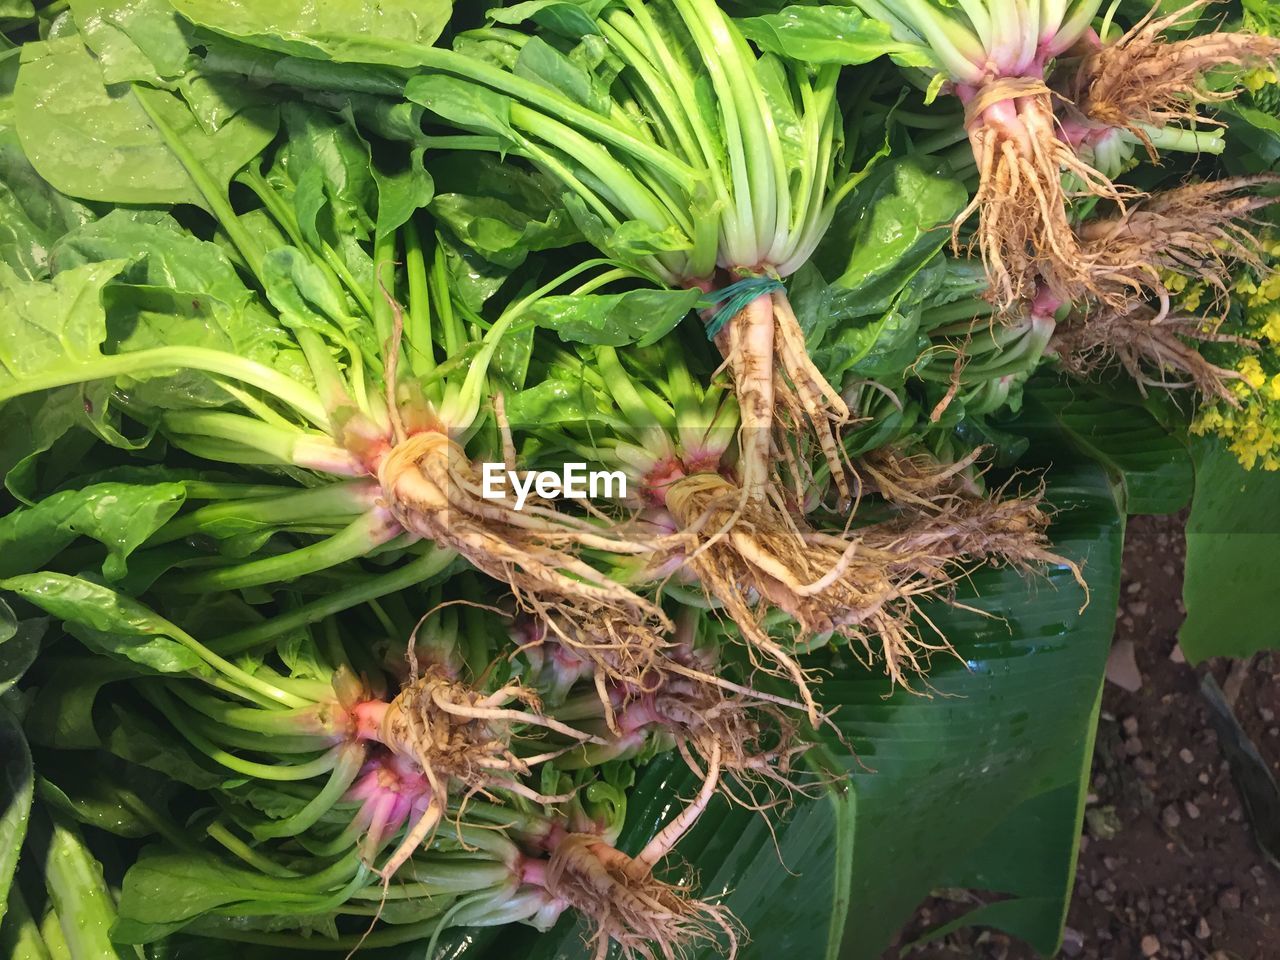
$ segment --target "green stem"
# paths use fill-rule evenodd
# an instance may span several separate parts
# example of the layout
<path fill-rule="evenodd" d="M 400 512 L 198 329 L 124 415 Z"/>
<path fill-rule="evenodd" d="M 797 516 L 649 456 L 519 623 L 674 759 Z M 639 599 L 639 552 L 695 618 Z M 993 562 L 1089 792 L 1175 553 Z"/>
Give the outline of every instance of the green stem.
<path fill-rule="evenodd" d="M 396 236 L 394 232 L 388 232 L 376 237 L 373 254 L 375 279 L 372 317 L 379 345 L 384 350 L 388 350 L 393 330 L 393 309 L 389 298 L 395 298 Z M 384 366 L 390 358 L 384 356 Z"/>
<path fill-rule="evenodd" d="M 326 774 L 339 763 L 342 747 L 333 748 L 313 760 L 295 764 L 266 764 L 245 760 L 222 749 L 199 733 L 183 714 L 181 710 L 176 709 L 168 694 L 159 690 L 141 686 L 140 691 L 196 749 L 215 762 L 231 770 L 244 775 L 272 782 L 295 782 Z"/>
<path fill-rule="evenodd" d="M 214 821 L 208 825 L 205 833 L 242 861 L 265 875 L 280 879 L 291 879 L 301 876 L 297 872 L 284 867 L 255 850 L 231 832 L 229 828 L 220 821 Z"/>
<path fill-rule="evenodd" d="M 345 481 L 307 490 L 281 493 L 274 492 L 262 498 L 248 497 L 228 502 L 214 503 L 172 520 L 146 541 L 146 546 L 155 546 L 190 536 L 205 534 L 221 538 L 274 527 L 282 527 L 307 521 L 323 520 L 333 522 L 364 514 L 375 504 L 377 486 L 367 481 Z"/>
<path fill-rule="evenodd" d="M 258 279 L 262 281 L 262 261 L 264 253 L 254 236 L 244 227 L 225 193 L 213 176 L 163 118 L 157 108 L 158 98 L 175 96 L 169 93 L 134 84 L 132 88 L 134 95 L 173 153 L 181 163 L 205 199 L 210 209 Z"/>
<path fill-rule="evenodd" d="M 58 365 L 56 369 L 26 376 L 0 387 L 0 401 L 23 395 L 64 386 L 144 373 L 155 375 L 163 371 L 188 369 L 227 376 L 266 391 L 323 430 L 329 431 L 329 418 L 317 394 L 280 373 L 255 361 L 222 351 L 198 347 L 159 347 L 130 353 L 107 355 L 86 362 Z"/>
<path fill-rule="evenodd" d="M 210 591 L 243 589 L 248 587 L 287 582 L 363 556 L 401 534 L 401 528 L 385 511 L 376 510 L 359 517 L 340 532 L 320 542 L 272 557 L 176 577 L 171 584 L 176 591 L 186 593 L 202 593 Z"/>
<path fill-rule="evenodd" d="M 455 552 L 427 545 L 419 556 L 395 570 L 370 577 L 294 609 L 278 614 L 270 620 L 226 635 L 212 642 L 212 647 L 227 656 L 235 656 L 269 644 L 277 638 L 373 599 L 397 592 L 428 580 L 445 571 L 456 558 Z"/>
<path fill-rule="evenodd" d="M 0 924 L 0 953 L 10 960 L 52 960 L 41 933 L 39 925 L 31 914 L 21 892 L 19 884 L 15 882 L 10 885 L 7 902 L 7 909 Z"/>
<path fill-rule="evenodd" d="M 357 777 L 364 762 L 367 752 L 363 744 L 351 743 L 343 746 L 343 753 L 324 787 L 303 809 L 288 817 L 269 823 L 259 824 L 251 829 L 256 840 L 275 838 L 293 837 L 310 828 L 338 802 Z"/>
<path fill-rule="evenodd" d="M 115 905 L 103 878 L 101 866 L 89 851 L 75 826 L 60 814 L 51 813 L 52 826 L 44 865 L 44 878 L 54 908 L 59 916 L 62 933 L 74 960 L 138 959 L 136 951 L 112 943 L 109 934 L 116 917 Z"/>
<path fill-rule="evenodd" d="M 408 283 L 408 304 L 405 316 L 405 339 L 407 346 L 406 352 L 413 372 L 419 375 L 429 374 L 435 369 L 435 361 L 430 308 L 431 298 L 421 232 L 416 223 L 412 219 L 402 228 L 405 250 L 405 270 Z"/>

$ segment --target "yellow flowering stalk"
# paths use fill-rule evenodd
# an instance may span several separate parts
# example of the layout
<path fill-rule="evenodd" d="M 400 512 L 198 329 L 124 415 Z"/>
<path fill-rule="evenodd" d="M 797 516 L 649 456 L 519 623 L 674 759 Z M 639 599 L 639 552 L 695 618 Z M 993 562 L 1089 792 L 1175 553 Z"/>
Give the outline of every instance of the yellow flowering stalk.
<path fill-rule="evenodd" d="M 1272 272 L 1280 263 L 1280 239 L 1273 235 L 1262 240 L 1266 271 L 1263 276 L 1244 270 L 1230 288 L 1232 307 L 1223 328 L 1240 339 L 1235 345 L 1223 345 L 1219 362 L 1233 370 L 1236 376 L 1226 385 L 1230 395 L 1206 404 L 1193 421 L 1192 432 L 1200 436 L 1215 435 L 1222 437 L 1245 469 L 1280 470 L 1280 273 Z M 1193 286 L 1178 296 L 1180 310 L 1194 309 L 1186 300 L 1199 295 Z"/>

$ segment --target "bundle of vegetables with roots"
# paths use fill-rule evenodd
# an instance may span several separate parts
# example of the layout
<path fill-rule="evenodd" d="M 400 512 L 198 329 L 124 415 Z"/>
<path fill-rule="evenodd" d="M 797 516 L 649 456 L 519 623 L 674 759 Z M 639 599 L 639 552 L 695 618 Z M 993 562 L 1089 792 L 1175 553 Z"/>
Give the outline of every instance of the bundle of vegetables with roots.
<path fill-rule="evenodd" d="M 1214 0 L 1194 0 L 1181 9 L 1163 16 L 1159 4 L 1127 32 L 1113 37 L 1104 26 L 1102 38 L 1089 34 L 1073 75 L 1069 76 L 1065 92 L 1074 106 L 1065 129 L 1073 143 L 1093 150 L 1098 167 L 1109 175 L 1117 175 L 1136 147 L 1155 162 L 1166 149 L 1220 154 L 1224 148 L 1221 120 L 1200 116 L 1197 107 L 1225 103 L 1240 93 L 1239 78 L 1248 70 L 1269 66 L 1280 57 L 1280 38 L 1242 31 L 1212 30 L 1174 40 L 1163 35 L 1171 28 L 1184 27 L 1215 14 Z"/>
<path fill-rule="evenodd" d="M 1101 301 L 1077 306 L 1055 334 L 1050 348 L 1067 371 L 1079 376 L 1092 376 L 1109 361 L 1116 360 L 1141 388 L 1194 388 L 1207 398 L 1235 402 L 1229 387 L 1236 375 L 1215 365 L 1200 352 L 1203 345 L 1229 341 L 1248 347 L 1238 336 L 1220 331 L 1227 314 L 1233 275 L 1243 268 L 1261 276 L 1268 273 L 1259 236 L 1262 211 L 1276 202 L 1274 174 L 1188 184 L 1151 194 L 1121 214 L 1089 220 L 1078 231 L 1094 258 L 1100 281 L 1113 295 Z M 1198 284 L 1204 288 L 1203 309 L 1193 316 L 1178 310 L 1173 303 L 1169 285 Z"/>
<path fill-rule="evenodd" d="M 1093 280 L 1072 228 L 1067 199 L 1073 195 L 1122 201 L 1122 191 L 1083 158 L 1060 135 L 1045 70 L 1089 35 L 1102 0 L 1079 0 L 943 3 L 933 0 L 857 0 L 858 7 L 887 24 L 906 50 L 895 55 L 909 65 L 927 64 L 937 85 L 945 85 L 965 103 L 965 125 L 978 169 L 978 186 L 970 206 L 957 221 L 956 230 L 976 211 L 979 217 L 974 242 L 988 271 L 993 300 L 1006 307 L 1035 295 L 1037 285 L 1044 282 L 1057 297 L 1068 301 L 1092 290 Z"/>
<path fill-rule="evenodd" d="M 853 644 L 868 661 L 881 660 L 894 682 L 905 684 L 925 669 L 930 653 L 950 649 L 945 638 L 924 637 L 912 621 L 921 598 L 944 598 L 955 576 L 968 564 L 986 561 L 1057 562 L 1044 548 L 1047 520 L 1035 491 L 1024 498 L 1010 490 L 986 497 L 976 488 L 944 491 L 942 481 L 919 486 L 918 501 L 937 496 L 937 509 L 914 513 L 889 497 L 890 513 L 874 522 L 823 532 L 802 515 L 803 500 L 812 498 L 814 471 L 803 461 L 791 461 L 792 495 L 765 511 L 742 494 L 742 452 L 735 400 L 722 386 L 700 387 L 677 340 L 669 339 L 651 348 L 565 350 L 551 360 L 544 382 L 512 405 L 512 416 L 536 439 L 538 457 L 578 457 L 614 466 L 627 474 L 631 506 L 653 530 L 653 552 L 615 566 L 613 576 L 630 584 L 653 583 L 685 603 L 713 608 L 745 647 L 753 668 L 786 679 L 816 727 L 822 718 L 810 677 L 799 656 L 836 638 Z M 529 643 L 551 638 L 574 656 L 573 664 L 626 691 L 671 671 L 671 645 L 641 665 L 596 629 L 583 633 L 549 623 Z M 573 396 L 576 423 L 560 422 L 539 428 L 548 396 Z M 1010 327 L 1011 335 L 1037 339 L 1023 367 L 1033 366 L 1048 337 L 1037 320 L 1024 331 Z M 1011 536 L 1010 511 L 1025 518 L 1020 538 Z M 952 472 L 964 471 L 977 454 Z M 890 481 L 881 473 L 878 490 Z"/>
<path fill-rule="evenodd" d="M 608 256 L 666 284 L 706 290 L 718 307 L 707 312 L 708 330 L 731 367 L 741 418 L 740 482 L 747 499 L 761 505 L 770 497 L 772 443 L 791 445 L 807 432 L 815 437 L 842 497 L 850 493 L 837 433 L 849 416 L 845 402 L 812 362 L 782 281 L 804 265 L 822 238 L 839 204 L 866 173 L 852 170 L 853 150 L 844 149 L 844 122 L 836 95 L 839 65 L 804 63 L 762 39 L 758 50 L 712 0 L 637 0 L 604 8 L 589 18 L 574 17 L 572 30 L 582 54 L 571 60 L 553 26 L 531 36 L 497 26 L 460 34 L 457 50 L 422 55 L 429 73 L 409 79 L 405 95 L 445 121 L 488 138 L 490 148 L 526 158 L 562 186 L 565 206 L 589 240 Z M 488 61 L 465 52 L 484 48 Z M 494 11 L 505 24 L 515 15 Z M 512 64 L 511 69 L 494 68 L 493 61 Z"/>
<path fill-rule="evenodd" d="M 106 693 L 117 710 L 136 712 L 171 730 L 191 764 L 222 771 L 221 786 L 201 792 L 192 822 L 205 839 L 193 847 L 192 830 L 166 824 L 164 810 L 149 814 L 173 849 L 154 849 L 125 875 L 118 938 L 141 943 L 184 926 L 199 935 L 286 947 L 306 946 L 309 917 L 332 914 L 329 946 L 374 947 L 438 936 L 445 928 L 526 922 L 545 930 L 568 908 L 580 912 L 604 948 L 616 941 L 628 956 L 675 955 L 697 940 L 736 939 L 736 926 L 722 907 L 694 899 L 689 888 L 664 882 L 652 873 L 704 809 L 705 794 L 670 821 L 635 858 L 613 847 L 627 807 L 622 789 L 598 779 L 595 763 L 567 762 L 585 746 L 604 747 L 607 741 L 545 713 L 538 690 L 512 675 L 500 620 L 471 606 L 446 603 L 422 620 L 407 650 L 401 637 L 376 637 L 380 620 L 357 612 L 322 622 L 289 657 L 276 649 L 243 668 L 232 663 L 153 610 L 90 581 L 48 571 L 9 578 L 3 586 L 66 619 L 70 631 L 89 638 L 101 625 L 84 602 L 106 605 L 173 652 L 166 673 L 120 670 Z M 222 891 L 194 907 L 154 897 L 158 877 L 219 874 Z M 569 774 L 547 766 L 562 759 Z M 478 677 L 467 664 L 486 663 Z"/>
<path fill-rule="evenodd" d="M 504 337 L 533 325 L 524 315 L 541 297 L 599 265 L 589 260 L 520 296 L 492 320 L 483 319 L 451 286 L 445 251 L 404 210 L 375 239 L 368 287 L 333 266 L 333 250 L 304 236 L 292 208 L 297 188 L 281 174 L 265 175 L 252 162 L 239 178 L 262 202 L 255 219 L 236 211 L 177 133 L 163 122 L 174 106 L 169 93 L 140 89 L 137 94 L 192 171 L 251 285 L 222 247 L 184 234 L 168 215 L 135 216 L 121 209 L 66 235 L 51 253 L 59 272 L 51 281 L 4 277 L 6 294 L 27 306 L 13 319 L 14 329 L 48 344 L 0 375 L 0 400 L 86 383 L 103 404 L 155 429 L 177 447 L 214 463 L 260 466 L 293 478 L 180 517 L 153 539 L 153 546 L 208 533 L 218 537 L 271 527 L 303 538 L 295 549 L 242 561 L 221 557 L 192 559 L 173 584 L 189 592 L 247 588 L 293 580 L 356 558 L 402 549 L 435 554 L 437 573 L 454 554 L 507 585 L 529 606 L 575 616 L 582 609 L 662 626 L 662 612 L 578 559 L 579 549 L 636 550 L 623 529 L 568 515 L 540 501 L 518 510 L 509 485 L 501 496 L 485 498 L 477 459 L 505 461 L 499 402 L 496 430 L 485 398 L 504 389 L 490 370 Z M 149 295 L 193 304 L 194 318 L 158 338 L 136 303 Z M 82 293 L 99 319 L 84 339 L 48 337 L 42 332 L 76 320 L 65 298 Z M 46 161 L 58 175 L 55 159 L 36 153 L 37 167 Z"/>

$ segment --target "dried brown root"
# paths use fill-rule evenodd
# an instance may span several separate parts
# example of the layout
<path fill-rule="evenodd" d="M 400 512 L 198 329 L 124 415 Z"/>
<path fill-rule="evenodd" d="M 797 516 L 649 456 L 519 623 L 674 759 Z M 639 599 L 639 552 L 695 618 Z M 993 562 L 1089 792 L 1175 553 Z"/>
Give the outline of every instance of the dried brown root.
<path fill-rule="evenodd" d="M 545 884 L 549 893 L 572 907 L 591 924 L 587 944 L 595 960 L 604 960 L 615 943 L 623 960 L 682 960 L 701 948 L 726 946 L 723 952 L 731 960 L 736 956 L 742 937 L 739 925 L 725 906 L 694 899 L 689 885 L 668 883 L 653 876 L 651 866 L 632 859 L 595 836 L 571 833 L 558 843 L 547 866 Z"/>
<path fill-rule="evenodd" d="M 747 500 L 736 486 L 717 474 L 693 474 L 675 483 L 668 492 L 667 508 L 690 540 L 684 559 L 707 593 L 722 604 L 725 614 L 736 624 L 756 667 L 789 680 L 805 705 L 810 722 L 817 727 L 822 718 L 811 688 L 815 680 L 800 665 L 795 655 L 765 629 L 762 619 L 769 608 L 777 608 L 793 619 L 797 638 L 807 639 L 835 632 L 852 635 L 867 630 L 882 640 L 885 662 L 895 681 L 905 683 L 904 663 L 919 664 L 910 649 L 917 641 L 910 622 L 909 596 L 923 591 L 924 584 L 897 584 L 890 578 L 888 558 L 866 549 L 857 538 L 816 533 L 800 526 L 767 501 Z"/>
<path fill-rule="evenodd" d="M 865 493 L 876 494 L 900 508 L 910 508 L 932 513 L 942 509 L 943 498 L 959 495 L 978 493 L 967 473 L 980 457 L 981 449 L 975 450 L 953 463 L 943 463 L 927 452 L 908 453 L 895 447 L 889 446 L 870 451 L 859 458 L 857 465 Z"/>
<path fill-rule="evenodd" d="M 1121 309 L 1154 295 L 1161 301 L 1162 313 L 1169 309 L 1169 294 L 1162 275 L 1173 273 L 1209 283 L 1225 301 L 1236 264 L 1242 263 L 1261 273 L 1265 270 L 1254 212 L 1276 203 L 1279 197 L 1258 195 L 1258 187 L 1280 183 L 1280 177 L 1268 175 L 1234 178 L 1188 185 L 1154 194 L 1115 217 L 1093 220 L 1079 228 L 1080 240 L 1106 301 Z"/>
<path fill-rule="evenodd" d="M 1197 342 L 1247 342 L 1217 333 L 1205 319 L 1161 314 L 1148 306 L 1138 306 L 1127 313 L 1105 307 L 1071 318 L 1059 328 L 1051 345 L 1065 371 L 1083 378 L 1096 374 L 1110 362 L 1117 360 L 1144 393 L 1150 388 L 1198 390 L 1203 396 L 1220 399 L 1234 406 L 1239 403 L 1228 384 L 1241 378 L 1237 372 L 1219 367 L 1207 361 L 1193 344 Z"/>
<path fill-rule="evenodd" d="M 639 701 L 640 709 L 652 713 L 676 742 L 677 748 L 691 769 L 707 782 L 713 770 L 723 775 L 712 785 L 732 802 L 757 812 L 788 805 L 794 793 L 805 793 L 815 785 L 813 775 L 795 769 L 794 762 L 813 745 L 800 739 L 798 727 L 786 708 L 804 710 L 802 703 L 780 703 L 776 698 L 767 699 L 753 690 L 730 691 L 723 682 L 671 664 L 654 693 Z"/>
<path fill-rule="evenodd" d="M 744 489 L 761 498 L 771 482 L 774 447 L 785 456 L 791 453 L 791 441 L 811 433 L 829 466 L 841 498 L 848 501 L 850 493 L 846 473 L 846 459 L 838 441 L 838 429 L 850 419 L 848 407 L 838 391 L 827 381 L 808 356 L 804 334 L 784 292 L 778 290 L 768 297 L 758 297 L 731 319 L 716 340 L 732 371 L 740 413 L 740 479 Z"/>
<path fill-rule="evenodd" d="M 1081 194 L 1123 203 L 1126 193 L 1078 157 L 1072 147 L 1057 135 L 1050 92 L 1043 82 L 1029 78 L 1000 78 L 979 89 L 967 103 L 966 122 L 979 174 L 979 186 L 972 203 L 958 216 L 953 229 L 953 247 L 960 249 L 959 229 L 976 212 L 980 215 L 975 240 L 988 275 L 993 301 L 1006 308 L 1035 296 L 1041 281 L 1060 300 L 1074 300 L 1092 290 L 1092 273 L 1071 226 L 1066 207 L 1067 195 L 1062 186 L 1063 174 L 1072 174 Z"/>
<path fill-rule="evenodd" d="M 987 495 L 949 495 L 940 497 L 931 514 L 917 513 L 861 530 L 868 541 L 884 549 L 892 549 L 914 559 L 916 574 L 931 577 L 945 576 L 949 566 L 956 563 L 982 563 L 1028 570 L 1043 564 L 1061 565 L 1071 569 L 1080 585 L 1087 590 L 1077 565 L 1051 550 L 1047 533 L 1051 517 L 1043 502 L 1043 484 L 1028 492 L 1012 495 L 1007 485 Z"/>
<path fill-rule="evenodd" d="M 492 693 L 483 693 L 452 677 L 441 667 L 433 666 L 405 686 L 382 714 L 376 739 L 395 754 L 417 764 L 430 787 L 431 803 L 378 873 L 386 880 L 429 838 L 441 822 L 450 797 L 501 789 L 544 803 L 558 798 L 542 797 L 522 784 L 520 778 L 528 775 L 532 764 L 551 757 L 522 758 L 514 752 L 515 726 L 525 726 L 558 733 L 580 743 L 593 738 L 541 713 L 537 694 L 513 682 Z M 525 709 L 512 709 L 511 703 L 522 705 Z"/>
<path fill-rule="evenodd" d="M 602 609 L 617 617 L 671 626 L 659 607 L 604 575 L 577 557 L 575 551 L 583 548 L 603 550 L 617 554 L 645 554 L 652 546 L 624 538 L 621 529 L 606 529 L 532 502 L 519 511 L 505 500 L 485 499 L 479 473 L 459 445 L 442 433 L 429 431 L 411 435 L 395 445 L 378 466 L 378 476 L 388 507 L 406 530 L 456 551 L 487 575 L 508 584 L 524 609 L 537 613 L 554 603 L 563 613 L 582 608 L 584 617 Z"/>
<path fill-rule="evenodd" d="M 1164 17 L 1157 17 L 1158 6 L 1122 38 L 1091 53 L 1082 62 L 1076 82 L 1075 103 L 1091 121 L 1129 131 L 1145 144 L 1153 160 L 1158 155 L 1143 125 L 1160 129 L 1171 124 L 1214 123 L 1197 116 L 1197 106 L 1232 100 L 1240 90 L 1209 91 L 1202 82 L 1206 73 L 1218 67 L 1231 66 L 1246 68 L 1261 66 L 1280 58 L 1280 38 L 1237 32 L 1217 32 L 1172 42 L 1161 36 L 1164 29 L 1183 20 L 1187 13 L 1208 7 L 1213 0 L 1195 0 L 1179 11 Z"/>
<path fill-rule="evenodd" d="M 851 501 L 851 492 L 846 471 L 848 463 L 838 439 L 839 428 L 851 420 L 849 408 L 840 393 L 829 383 L 809 357 L 803 332 L 785 293 L 778 290 L 771 295 L 774 309 L 776 371 L 784 380 L 774 388 L 781 406 L 789 409 L 789 416 L 777 419 L 776 428 L 782 431 L 778 447 L 788 447 L 787 438 L 796 434 L 805 421 L 809 422 L 843 503 Z"/>
<path fill-rule="evenodd" d="M 551 611 L 545 619 L 545 632 L 531 643 L 538 644 L 553 640 L 571 655 L 580 658 L 588 664 L 611 731 L 618 732 L 610 688 L 645 691 L 658 675 L 656 671 L 670 645 L 669 641 L 649 624 L 632 622 L 603 610 L 588 617 L 564 617 Z"/>

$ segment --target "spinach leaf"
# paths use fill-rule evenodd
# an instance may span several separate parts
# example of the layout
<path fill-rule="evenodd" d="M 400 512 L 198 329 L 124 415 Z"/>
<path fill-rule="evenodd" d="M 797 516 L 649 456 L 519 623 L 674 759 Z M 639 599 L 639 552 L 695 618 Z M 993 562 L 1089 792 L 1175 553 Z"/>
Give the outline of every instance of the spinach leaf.
<path fill-rule="evenodd" d="M 31 754 L 18 720 L 0 703 L 0 922 L 4 917 L 10 888 L 28 826 L 34 791 L 34 778 Z"/>
<path fill-rule="evenodd" d="M 562 340 L 600 345 L 623 346 L 628 344 L 651 345 L 667 334 L 693 309 L 701 294 L 697 289 L 676 290 L 639 289 L 616 294 L 571 295 L 544 297 L 528 308 L 526 316 L 541 326 L 557 331 Z"/>
<path fill-rule="evenodd" d="M 0 259 L 26 280 L 47 277 L 49 253 L 55 242 L 68 231 L 93 219 L 94 214 L 89 208 L 57 191 L 36 172 L 24 154 L 16 132 L 9 127 L 0 130 Z"/>
<path fill-rule="evenodd" d="M 14 511 L 0 519 L 0 576 L 9 576 L 41 567 L 81 536 L 91 537 L 107 548 L 107 557 L 103 564 L 103 574 L 109 581 L 118 579 L 126 573 L 127 557 L 175 514 L 186 499 L 185 485 L 172 483 L 147 486 L 113 483 L 106 483 L 53 494 L 33 507 Z"/>
<path fill-rule="evenodd" d="M 74 197 L 123 203 L 160 204 L 186 203 L 209 206 L 197 178 L 207 178 L 210 188 L 225 193 L 232 176 L 264 149 L 276 132 L 275 108 L 257 107 L 240 112 L 214 132 L 206 132 L 180 98 L 163 91 L 127 85 L 105 85 L 101 69 L 77 36 L 27 45 L 15 90 L 15 116 L 24 151 L 37 171 L 56 188 Z"/>
<path fill-rule="evenodd" d="M 71 0 L 70 8 L 82 38 L 98 59 L 106 84 L 141 81 L 157 84 L 180 76 L 185 72 L 190 58 L 188 43 L 180 22 L 167 0 Z"/>
<path fill-rule="evenodd" d="M 854 7 L 824 5 L 820 6 L 789 6 L 775 13 L 738 19 L 736 23 L 741 32 L 762 50 L 810 64 L 863 64 L 889 53 L 904 50 L 904 45 L 895 41 L 887 24 L 867 17 Z"/>
<path fill-rule="evenodd" d="M 7 604 L 0 600 L 0 696 L 12 688 L 31 666 L 38 654 L 46 623 L 45 619 L 30 619 L 18 621 Z"/>
<path fill-rule="evenodd" d="M 174 638 L 183 635 L 178 628 L 135 600 L 90 580 L 47 571 L 10 577 L 0 581 L 0 588 L 10 590 L 65 622 L 69 631 L 91 649 L 108 656 L 122 658 L 162 673 L 185 673 L 201 669 L 204 663 L 191 649 Z"/>
<path fill-rule="evenodd" d="M 188 20 L 212 31 L 278 52 L 314 59 L 411 67 L 420 64 L 420 49 L 431 46 L 440 35 L 452 12 L 451 0 L 335 0 L 321 4 L 308 0 L 278 0 L 269 4 L 256 0 L 170 0 L 175 9 Z"/>

